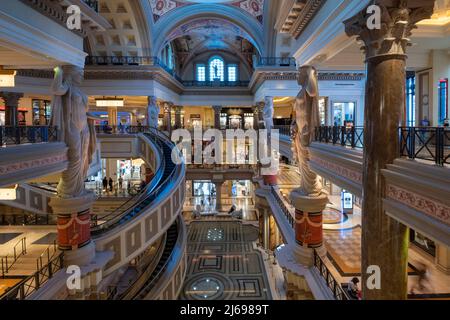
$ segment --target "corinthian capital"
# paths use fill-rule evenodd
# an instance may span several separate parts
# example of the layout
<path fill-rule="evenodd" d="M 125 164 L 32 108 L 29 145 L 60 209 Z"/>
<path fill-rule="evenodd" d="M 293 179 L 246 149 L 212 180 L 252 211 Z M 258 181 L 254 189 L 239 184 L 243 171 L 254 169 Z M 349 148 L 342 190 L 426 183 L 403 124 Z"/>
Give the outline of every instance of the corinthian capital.
<path fill-rule="evenodd" d="M 417 28 L 416 24 L 420 21 L 425 19 L 429 19 L 433 13 L 434 5 L 435 0 L 376 0 L 371 4 L 378 6 L 381 12 L 379 29 L 374 25 L 369 27 L 369 22 L 372 21 L 377 12 L 369 11 L 365 9 L 355 16 L 345 21 L 344 22 L 347 36 L 358 36 L 358 40 L 364 42 L 362 49 L 365 53 L 367 59 L 381 56 L 396 55 L 401 55 L 405 56 L 407 47 L 410 43 L 410 37 L 413 29 Z"/>

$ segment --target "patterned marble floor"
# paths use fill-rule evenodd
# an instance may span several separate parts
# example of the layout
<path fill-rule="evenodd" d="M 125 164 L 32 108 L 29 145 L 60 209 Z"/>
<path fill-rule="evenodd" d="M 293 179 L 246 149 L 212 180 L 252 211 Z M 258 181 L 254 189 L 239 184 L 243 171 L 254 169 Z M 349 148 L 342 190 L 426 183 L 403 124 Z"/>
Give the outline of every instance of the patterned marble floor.
<path fill-rule="evenodd" d="M 268 300 L 272 299 L 262 256 L 259 251 L 254 250 L 253 243 L 258 239 L 258 232 L 257 228 L 236 222 L 208 222 L 194 222 L 189 226 L 188 241 L 188 267 L 185 285 L 180 297 L 183 300 Z"/>

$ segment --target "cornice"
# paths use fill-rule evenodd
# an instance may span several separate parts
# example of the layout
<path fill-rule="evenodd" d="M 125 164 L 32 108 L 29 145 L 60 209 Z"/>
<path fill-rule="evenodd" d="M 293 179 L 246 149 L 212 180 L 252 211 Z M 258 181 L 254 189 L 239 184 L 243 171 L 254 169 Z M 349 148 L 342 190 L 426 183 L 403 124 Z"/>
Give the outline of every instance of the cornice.
<path fill-rule="evenodd" d="M 300 13 L 293 25 L 291 31 L 291 35 L 296 39 L 298 38 L 314 17 L 320 9 L 326 0 L 311 0 L 313 1 L 308 1 L 306 5 Z"/>

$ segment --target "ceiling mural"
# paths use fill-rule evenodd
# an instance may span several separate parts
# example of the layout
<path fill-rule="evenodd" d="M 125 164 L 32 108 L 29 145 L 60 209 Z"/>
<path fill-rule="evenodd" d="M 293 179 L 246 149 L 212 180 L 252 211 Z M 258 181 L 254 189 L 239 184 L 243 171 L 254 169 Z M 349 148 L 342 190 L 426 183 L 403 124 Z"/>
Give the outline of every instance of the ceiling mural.
<path fill-rule="evenodd" d="M 169 0 L 150 0 L 153 16 L 155 24 L 161 17 L 175 9 L 184 6 L 195 4 L 222 4 L 237 7 L 243 10 L 259 21 L 261 23 L 263 22 L 264 4 L 265 0 L 242 0 L 240 1 L 232 0 Z"/>

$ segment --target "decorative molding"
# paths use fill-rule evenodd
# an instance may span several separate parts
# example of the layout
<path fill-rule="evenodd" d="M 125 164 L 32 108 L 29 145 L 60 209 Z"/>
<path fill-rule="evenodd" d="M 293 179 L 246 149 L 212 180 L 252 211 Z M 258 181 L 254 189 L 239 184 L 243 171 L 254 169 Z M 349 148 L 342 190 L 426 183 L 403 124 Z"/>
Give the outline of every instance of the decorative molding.
<path fill-rule="evenodd" d="M 5 164 L 0 166 L 0 176 L 19 172 L 25 170 L 33 169 L 37 169 L 42 167 L 54 165 L 58 163 L 64 162 L 68 160 L 68 156 L 66 152 L 60 154 L 54 155 L 47 157 L 35 159 L 19 162 Z"/>
<path fill-rule="evenodd" d="M 366 73 L 335 73 L 321 72 L 323 73 L 319 73 L 318 77 L 319 81 L 360 81 L 364 79 L 366 75 L 364 74 Z"/>
<path fill-rule="evenodd" d="M 421 20 L 428 19 L 432 16 L 435 0 L 422 0 L 416 3 L 405 1 L 396 1 L 378 0 L 373 3 L 381 8 L 381 30 L 373 29 L 369 29 L 368 24 L 371 14 L 365 9 L 360 12 L 348 20 L 344 21 L 346 34 L 350 37 L 357 36 L 357 40 L 364 43 L 362 47 L 367 59 L 383 56 L 402 56 L 406 57 L 406 50 L 410 43 L 410 37 L 412 34 L 412 30 L 416 28 L 416 24 Z"/>
<path fill-rule="evenodd" d="M 416 193 L 391 184 L 386 185 L 386 197 L 393 200 L 397 201 L 407 206 L 425 214 L 441 221 L 450 226 L 450 207 L 437 201 L 418 194 Z"/>
<path fill-rule="evenodd" d="M 297 39 L 315 16 L 325 2 L 325 0 L 312 0 L 307 2 L 305 6 L 301 11 L 293 25 L 290 31 L 291 35 L 296 39 Z"/>
<path fill-rule="evenodd" d="M 67 22 L 68 16 L 66 12 L 64 11 L 62 7 L 58 2 L 46 0 L 18 0 L 27 5 L 49 18 L 61 25 L 67 28 Z M 74 33 L 83 37 L 87 37 L 87 31 L 82 27 L 81 31 L 76 29 L 70 31 Z"/>
<path fill-rule="evenodd" d="M 359 184 L 362 184 L 362 172 L 359 172 L 339 165 L 335 163 L 329 162 L 314 155 L 312 155 L 310 161 L 321 167 L 325 168 L 335 173 L 340 176 L 342 176 L 350 180 Z"/>

